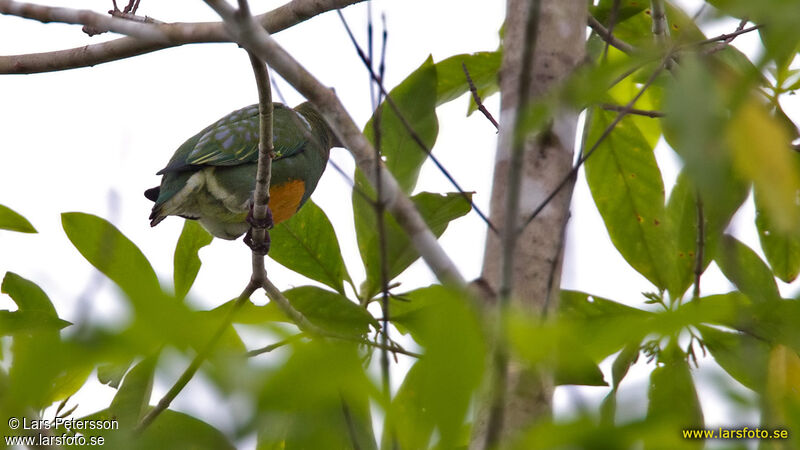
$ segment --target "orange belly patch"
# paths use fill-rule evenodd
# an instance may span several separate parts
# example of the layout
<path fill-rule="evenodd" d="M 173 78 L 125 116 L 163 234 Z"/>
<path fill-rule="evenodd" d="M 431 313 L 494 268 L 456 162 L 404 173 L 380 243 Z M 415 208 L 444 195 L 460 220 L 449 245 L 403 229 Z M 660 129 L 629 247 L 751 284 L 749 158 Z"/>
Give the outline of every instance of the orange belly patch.
<path fill-rule="evenodd" d="M 293 216 L 296 211 L 305 192 L 305 183 L 301 180 L 291 180 L 280 185 L 270 187 L 270 197 L 269 206 L 272 212 L 274 225 L 286 220 Z"/>

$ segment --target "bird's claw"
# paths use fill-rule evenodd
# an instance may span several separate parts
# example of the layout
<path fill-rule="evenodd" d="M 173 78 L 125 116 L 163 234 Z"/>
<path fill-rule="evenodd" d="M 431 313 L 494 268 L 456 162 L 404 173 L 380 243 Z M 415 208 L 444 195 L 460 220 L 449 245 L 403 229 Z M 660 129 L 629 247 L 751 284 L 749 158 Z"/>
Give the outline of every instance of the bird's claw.
<path fill-rule="evenodd" d="M 246 220 L 251 226 L 244 238 L 245 243 L 254 253 L 262 256 L 267 254 L 270 248 L 271 240 L 268 230 L 273 228 L 274 224 L 271 209 L 267 207 L 265 219 L 257 220 L 253 215 L 253 206 L 251 203 Z M 265 231 L 265 238 L 263 243 L 256 244 L 253 240 L 253 229 L 259 230 L 260 229 Z"/>
<path fill-rule="evenodd" d="M 257 229 L 272 229 L 274 225 L 272 211 L 267 205 L 266 216 L 263 220 L 257 220 L 253 215 L 253 206 L 251 203 L 248 214 L 246 218 L 247 223 L 251 225 L 252 228 Z"/>
<path fill-rule="evenodd" d="M 252 234 L 253 228 L 250 228 L 245 235 L 244 242 L 255 254 L 263 256 L 268 254 L 271 244 L 271 240 L 269 232 L 265 230 L 265 239 L 263 243 L 257 244 L 253 241 Z"/>

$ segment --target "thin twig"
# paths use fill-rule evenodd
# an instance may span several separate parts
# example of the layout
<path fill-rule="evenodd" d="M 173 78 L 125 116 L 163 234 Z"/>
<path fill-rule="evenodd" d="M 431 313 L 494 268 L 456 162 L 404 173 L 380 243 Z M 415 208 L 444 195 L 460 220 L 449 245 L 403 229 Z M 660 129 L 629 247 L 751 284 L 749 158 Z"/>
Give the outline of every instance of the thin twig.
<path fill-rule="evenodd" d="M 735 33 L 744 31 L 744 27 L 748 24 L 748 17 L 741 20 L 734 33 L 728 35 L 713 47 L 705 51 L 706 54 L 712 54 L 722 50 L 729 46 L 732 41 L 738 36 Z"/>
<path fill-rule="evenodd" d="M 464 190 L 422 140 L 402 113 L 386 90 L 382 80 L 371 68 L 371 64 L 356 40 L 341 12 L 337 12 L 362 62 L 369 71 L 372 79 L 376 82 L 384 96 L 386 102 L 400 120 L 409 135 L 421 150 L 426 153 L 437 167 L 457 190 L 470 204 L 472 208 L 494 233 L 499 233 L 497 229 L 488 218 L 472 200 L 470 195 Z"/>
<path fill-rule="evenodd" d="M 375 153 L 375 169 L 377 176 L 376 188 L 377 192 L 377 200 L 374 204 L 374 211 L 376 215 L 378 231 L 381 294 L 381 307 L 383 318 L 381 333 L 381 344 L 385 346 L 389 341 L 389 324 L 390 318 L 389 295 L 389 282 L 387 248 L 387 240 L 384 216 L 385 212 L 385 204 L 381 201 L 382 195 L 382 189 L 380 165 L 382 160 L 381 153 L 382 134 L 381 129 L 382 109 L 377 107 L 374 111 L 373 130 L 373 137 Z M 388 402 L 391 396 L 390 387 L 390 371 L 388 350 L 382 348 L 380 357 L 381 375 L 384 400 Z M 382 98 L 382 93 L 378 87 L 376 98 L 372 99 L 374 104 L 380 105 Z M 370 92 L 375 82 L 370 78 Z M 385 59 L 385 53 L 381 53 L 381 61 Z M 372 29 L 370 25 L 369 30 L 371 36 Z M 372 43 L 370 38 L 370 53 Z"/>
<path fill-rule="evenodd" d="M 608 44 L 609 44 L 621 51 L 628 54 L 634 53 L 637 50 L 633 46 L 617 38 L 597 20 L 593 16 L 589 15 L 588 22 L 589 27 Z"/>
<path fill-rule="evenodd" d="M 604 49 L 602 59 L 605 62 L 607 59 L 609 49 L 611 41 L 614 39 L 614 28 L 616 25 L 618 13 L 619 12 L 620 0 L 614 0 L 613 3 L 609 18 L 608 33 L 609 39 L 605 41 Z M 593 17 L 590 13 L 589 17 L 592 18 Z"/>
<path fill-rule="evenodd" d="M 249 351 L 246 354 L 247 357 L 254 357 L 262 354 L 271 352 L 279 348 L 292 343 L 302 338 L 307 336 L 306 334 L 301 332 L 286 338 L 275 343 L 267 346 Z"/>
<path fill-rule="evenodd" d="M 482 100 L 474 83 L 464 62 L 462 62 L 462 68 L 469 86 L 470 91 L 479 111 L 493 124 L 495 128 L 499 131 L 499 124 L 492 115 L 486 108 L 483 104 Z"/>
<path fill-rule="evenodd" d="M 627 108 L 622 105 L 602 104 L 598 106 L 605 110 L 619 112 L 624 111 L 628 114 L 633 115 L 637 115 L 645 117 L 654 118 L 661 118 L 665 116 L 664 112 L 650 110 L 646 110 L 631 108 Z"/>
<path fill-rule="evenodd" d="M 705 228 L 704 210 L 702 198 L 699 192 L 696 192 L 696 199 L 697 232 L 694 275 L 695 275 L 693 295 L 693 298 L 696 302 L 700 297 L 700 283 L 704 265 Z"/>

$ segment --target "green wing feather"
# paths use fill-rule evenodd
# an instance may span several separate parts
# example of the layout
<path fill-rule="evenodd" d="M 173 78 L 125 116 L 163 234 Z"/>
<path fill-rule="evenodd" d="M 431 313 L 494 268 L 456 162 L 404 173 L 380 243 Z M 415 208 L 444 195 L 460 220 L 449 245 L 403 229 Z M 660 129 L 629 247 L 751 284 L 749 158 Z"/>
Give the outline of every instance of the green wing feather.
<path fill-rule="evenodd" d="M 209 126 L 185 142 L 176 152 L 166 167 L 156 174 L 181 171 L 200 166 L 231 166 L 257 162 L 258 153 L 259 120 L 258 105 L 250 105 L 227 115 Z M 303 132 L 298 132 L 297 126 L 308 126 L 307 120 L 293 110 L 281 104 L 275 103 L 273 109 L 273 143 L 276 159 L 292 156 L 303 148 L 307 142 Z"/>

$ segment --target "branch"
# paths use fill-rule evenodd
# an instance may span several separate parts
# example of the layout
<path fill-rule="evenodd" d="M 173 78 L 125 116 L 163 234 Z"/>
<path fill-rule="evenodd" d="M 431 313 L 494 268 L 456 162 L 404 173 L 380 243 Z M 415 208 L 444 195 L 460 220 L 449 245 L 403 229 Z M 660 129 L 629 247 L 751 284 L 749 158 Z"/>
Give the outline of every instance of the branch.
<path fill-rule="evenodd" d="M 650 110 L 646 110 L 631 108 L 621 105 L 605 104 L 601 104 L 600 107 L 605 110 L 619 112 L 624 111 L 628 114 L 635 115 L 652 118 L 660 118 L 665 116 L 664 112 Z"/>
<path fill-rule="evenodd" d="M 231 42 L 222 22 L 175 23 L 169 24 L 150 24 L 128 21 L 130 24 L 119 26 L 157 30 L 168 37 L 168 42 L 161 42 L 133 37 L 125 37 L 106 42 L 51 52 L 4 56 L 0 56 L 0 74 L 27 74 L 57 71 L 96 65 L 190 43 L 217 42 Z M 327 11 L 345 7 L 365 0 L 294 0 L 272 11 L 255 17 L 258 23 L 270 33 L 279 32 Z M 9 9 L 12 5 L 16 8 L 25 7 L 43 8 L 50 21 L 83 24 L 95 20 L 90 12 L 89 16 L 75 15 L 75 10 L 32 5 L 6 0 L 0 0 L 0 13 L 13 14 Z M 73 11 L 72 18 L 81 20 L 69 21 L 52 11 L 65 12 Z M 104 19 L 113 19 L 125 22 L 127 20 L 96 14 Z"/>
<path fill-rule="evenodd" d="M 520 116 L 531 100 L 530 87 L 533 57 L 536 50 L 540 17 L 541 0 L 533 0 L 528 3 L 524 35 L 520 73 L 517 85 L 519 102 L 508 124 L 512 141 L 510 148 L 511 152 L 506 180 L 507 184 L 503 225 L 501 236 L 501 272 L 499 294 L 500 310 L 496 317 L 495 330 L 495 347 L 492 357 L 492 373 L 491 402 L 485 438 L 484 449 L 488 450 L 498 447 L 504 427 L 508 378 L 509 352 L 508 345 L 504 337 L 506 333 L 504 322 L 506 310 L 510 307 L 512 294 L 514 287 L 514 269 L 517 241 L 522 228 L 517 225 L 520 219 L 520 195 L 522 188 L 526 128 Z"/>
<path fill-rule="evenodd" d="M 754 26 L 747 30 L 744 28 L 748 22 L 748 18 L 743 18 L 740 22 L 736 29 L 733 33 L 721 35 L 707 41 L 706 43 L 715 42 L 719 42 L 713 47 L 706 50 L 705 54 L 713 54 L 726 48 L 738 35 L 758 29 L 760 26 Z"/>
<path fill-rule="evenodd" d="M 669 30 L 668 28 L 665 7 L 663 0 L 651 0 L 651 13 L 653 22 L 652 29 L 656 42 L 662 44 L 667 41 L 669 34 Z"/>
<path fill-rule="evenodd" d="M 469 86 L 470 91 L 479 111 L 493 124 L 496 130 L 499 130 L 499 124 L 483 104 L 477 89 L 470 75 L 465 63 L 462 61 L 462 68 Z"/>
<path fill-rule="evenodd" d="M 70 24 L 80 24 L 90 27 L 98 32 L 111 31 L 131 36 L 148 42 L 165 44 L 172 40 L 172 36 L 177 30 L 142 22 L 137 22 L 109 15 L 97 13 L 90 10 L 55 7 L 19 2 L 12 0 L 0 0 L 0 13 L 39 21 L 44 23 L 59 22 Z"/>
<path fill-rule="evenodd" d="M 206 0 L 206 3 L 221 15 L 239 44 L 262 58 L 289 83 L 316 106 L 337 135 L 354 157 L 356 163 L 374 186 L 377 179 L 374 158 L 374 149 L 358 128 L 333 92 L 322 84 L 290 55 L 261 27 L 253 20 L 240 20 L 231 6 L 220 0 Z M 393 175 L 381 164 L 378 169 L 380 173 L 382 198 L 377 199 L 384 203 L 407 234 L 412 244 L 442 283 L 465 286 L 465 281 L 453 262 L 445 253 L 412 202 L 402 191 Z"/>
<path fill-rule="evenodd" d="M 248 357 L 254 357 L 262 354 L 271 352 L 276 349 L 291 343 L 301 338 L 306 336 L 306 334 L 301 332 L 284 339 L 273 344 L 260 348 L 246 352 Z"/>
<path fill-rule="evenodd" d="M 633 53 L 637 50 L 633 46 L 617 38 L 597 20 L 593 16 L 589 15 L 588 20 L 588 24 L 591 29 L 607 43 L 613 46 L 619 50 L 628 54 Z"/>

